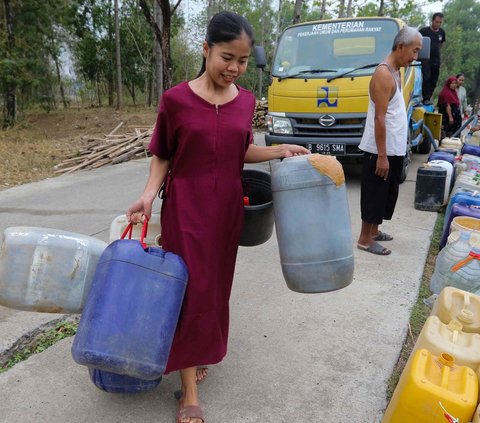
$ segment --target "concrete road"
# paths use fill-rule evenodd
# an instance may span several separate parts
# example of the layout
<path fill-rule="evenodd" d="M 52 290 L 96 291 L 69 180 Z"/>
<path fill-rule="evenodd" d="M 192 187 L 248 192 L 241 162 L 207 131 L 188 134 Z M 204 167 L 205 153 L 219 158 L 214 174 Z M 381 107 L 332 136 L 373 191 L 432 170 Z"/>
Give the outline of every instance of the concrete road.
<path fill-rule="evenodd" d="M 397 209 L 392 221 L 385 224 L 384 230 L 396 237 L 389 245 L 394 252 L 386 258 L 355 250 L 355 281 L 345 289 L 327 294 L 305 295 L 289 291 L 282 277 L 275 234 L 266 244 L 255 247 L 240 247 L 231 302 L 231 331 L 228 357 L 220 364 L 212 367 L 207 380 L 200 388 L 207 423 L 294 422 L 379 423 L 386 405 L 385 388 L 405 338 L 411 308 L 415 301 L 437 213 L 418 211 L 413 208 L 416 168 L 427 157 L 416 154 L 407 181 L 402 184 Z M 74 363 L 70 355 L 71 339 L 67 339 L 0 374 L 0 422 L 70 422 L 174 422 L 176 404 L 172 392 L 180 386 L 177 374 L 167 375 L 155 391 L 134 396 L 108 394 L 96 389 L 89 379 L 87 369 Z M 124 211 L 143 189 L 148 173 L 148 159 L 33 183 L 0 192 L 0 230 L 13 226 L 35 226 L 56 228 L 94 236 L 107 241 L 110 222 Z M 5 353 L 24 335 L 60 316 L 23 312 L 0 308 L 0 355 Z M 354 241 L 360 229 L 358 167 L 346 167 L 348 194 Z M 261 133 L 255 141 L 263 142 Z"/>

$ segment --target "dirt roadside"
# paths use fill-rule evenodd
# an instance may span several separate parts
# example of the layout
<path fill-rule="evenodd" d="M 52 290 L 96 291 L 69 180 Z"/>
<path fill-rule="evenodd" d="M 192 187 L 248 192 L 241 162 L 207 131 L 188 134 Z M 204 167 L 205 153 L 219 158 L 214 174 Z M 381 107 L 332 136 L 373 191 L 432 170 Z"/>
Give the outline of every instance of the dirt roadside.
<path fill-rule="evenodd" d="M 54 166 L 59 163 L 68 156 L 86 145 L 89 139 L 97 137 L 101 138 L 108 134 L 122 122 L 124 123 L 115 134 L 133 133 L 134 126 L 154 125 L 156 114 L 154 107 L 150 109 L 143 107 L 130 107 L 120 112 L 107 108 L 69 109 L 48 113 L 30 113 L 18 122 L 14 127 L 0 131 L 0 190 L 54 176 Z"/>

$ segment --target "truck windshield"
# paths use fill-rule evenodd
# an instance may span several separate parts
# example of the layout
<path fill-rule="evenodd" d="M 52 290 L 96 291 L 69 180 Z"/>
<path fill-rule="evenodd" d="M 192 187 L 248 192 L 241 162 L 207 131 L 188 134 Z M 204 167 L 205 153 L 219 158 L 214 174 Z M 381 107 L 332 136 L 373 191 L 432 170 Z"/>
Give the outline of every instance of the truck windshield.
<path fill-rule="evenodd" d="M 373 72 L 374 66 L 369 67 L 368 65 L 379 63 L 390 53 L 393 40 L 399 29 L 397 22 L 389 19 L 367 19 L 363 20 L 353 19 L 355 20 L 335 21 L 313 23 L 287 28 L 280 38 L 274 60 L 272 75 L 282 79 L 299 77 L 304 78 L 318 78 L 320 73 L 316 70 L 322 69 L 321 77 L 339 76 L 344 73 L 350 76 L 357 75 L 367 75 Z"/>

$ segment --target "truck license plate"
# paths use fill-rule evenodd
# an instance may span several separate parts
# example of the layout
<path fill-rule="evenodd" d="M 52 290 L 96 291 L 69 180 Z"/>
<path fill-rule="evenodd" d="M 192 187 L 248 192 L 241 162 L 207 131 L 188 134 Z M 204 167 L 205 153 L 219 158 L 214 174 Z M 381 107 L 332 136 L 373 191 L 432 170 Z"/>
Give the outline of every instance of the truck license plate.
<path fill-rule="evenodd" d="M 313 153 L 318 153 L 328 155 L 345 155 L 345 144 L 341 143 L 307 143 L 306 148 L 310 150 Z"/>

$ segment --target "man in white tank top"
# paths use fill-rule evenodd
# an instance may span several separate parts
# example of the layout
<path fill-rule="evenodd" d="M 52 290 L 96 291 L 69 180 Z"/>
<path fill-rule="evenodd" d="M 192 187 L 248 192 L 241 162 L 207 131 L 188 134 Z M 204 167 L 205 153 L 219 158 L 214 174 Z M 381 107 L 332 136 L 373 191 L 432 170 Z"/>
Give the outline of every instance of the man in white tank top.
<path fill-rule="evenodd" d="M 394 237 L 379 231 L 378 226 L 385 220 L 391 220 L 397 199 L 404 157 L 406 153 L 408 125 L 406 109 L 401 88 L 400 68 L 408 66 L 416 59 L 422 46 L 423 38 L 417 30 L 409 27 L 403 27 L 395 37 L 391 53 L 377 68 L 371 80 L 369 90 L 369 104 L 364 133 L 359 147 L 364 151 L 363 165 L 361 185 L 361 211 L 362 225 L 357 247 L 362 250 L 380 255 L 387 255 L 392 252 L 381 245 L 378 241 L 390 241 Z"/>

